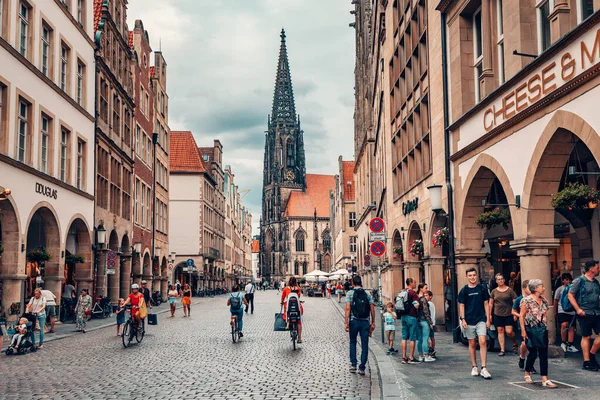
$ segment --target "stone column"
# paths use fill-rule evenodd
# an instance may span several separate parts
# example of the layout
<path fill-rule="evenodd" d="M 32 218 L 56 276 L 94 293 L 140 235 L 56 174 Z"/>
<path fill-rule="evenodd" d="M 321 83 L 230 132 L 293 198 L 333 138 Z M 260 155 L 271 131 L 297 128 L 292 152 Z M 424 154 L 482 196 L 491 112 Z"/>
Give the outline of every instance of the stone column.
<path fill-rule="evenodd" d="M 120 270 L 121 260 L 120 262 L 121 257 L 117 256 L 114 261 L 115 261 L 114 274 L 107 274 L 107 289 L 106 296 L 109 297 L 112 304 L 118 304 L 118 300 L 120 296 Z"/>
<path fill-rule="evenodd" d="M 571 25 L 570 21 L 571 17 L 571 12 L 577 12 L 577 10 L 571 10 L 569 6 L 569 0 L 555 0 L 555 5 L 554 10 L 550 10 L 550 14 L 548 18 L 550 22 L 551 26 L 551 45 L 557 41 L 561 38 L 568 32 L 571 30 Z"/>
<path fill-rule="evenodd" d="M 436 325 L 445 325 L 445 318 L 444 279 L 444 269 L 445 257 L 441 257 L 439 258 L 429 258 L 424 261 L 425 271 L 425 281 L 428 285 L 429 289 L 433 294 L 433 301 L 436 311 Z"/>
<path fill-rule="evenodd" d="M 96 286 L 95 293 L 92 293 L 93 298 L 100 296 L 105 296 L 107 287 L 106 282 L 106 256 L 107 252 L 103 250 L 98 250 L 96 254 Z"/>
<path fill-rule="evenodd" d="M 423 261 L 408 261 L 404 263 L 404 281 L 408 278 L 413 278 L 418 284 L 420 281 L 420 269 L 422 262 Z M 403 282 L 402 286 L 404 287 L 405 286 L 405 282 Z"/>
<path fill-rule="evenodd" d="M 132 270 L 132 255 L 121 255 L 120 260 L 121 266 L 120 264 L 119 285 L 119 289 L 120 297 L 125 298 L 129 295 L 132 282 L 132 276 L 131 278 Z"/>
<path fill-rule="evenodd" d="M 548 301 L 550 305 L 547 316 L 549 342 L 552 347 L 555 343 L 556 335 L 555 312 L 553 305 L 553 299 L 551 275 L 550 253 L 552 249 L 558 247 L 560 243 L 559 239 L 550 239 L 516 240 L 511 242 L 511 249 L 516 250 L 519 257 L 520 257 L 521 281 L 535 279 L 541 279 L 545 288 L 544 296 Z"/>
<path fill-rule="evenodd" d="M 15 322 L 24 310 L 26 304 L 23 303 L 24 289 L 24 282 L 27 278 L 27 276 L 23 274 L 18 274 L 12 275 L 0 275 L 0 279 L 3 283 L 2 304 L 2 308 L 0 312 L 4 312 L 7 318 L 7 322 Z M 12 303 L 18 303 L 21 302 L 21 306 L 17 314 L 8 315 Z"/>

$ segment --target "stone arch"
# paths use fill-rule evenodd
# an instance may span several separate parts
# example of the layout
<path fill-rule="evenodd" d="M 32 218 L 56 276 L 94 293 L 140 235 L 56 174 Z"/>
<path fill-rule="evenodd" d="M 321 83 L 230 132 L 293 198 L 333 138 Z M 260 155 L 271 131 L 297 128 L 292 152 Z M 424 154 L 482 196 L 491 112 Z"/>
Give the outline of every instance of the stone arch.
<path fill-rule="evenodd" d="M 4 251 L 0 255 L 0 276 L 15 276 L 24 274 L 24 264 L 19 262 L 21 237 L 20 219 L 18 214 L 18 210 L 11 196 L 0 202 L 0 243 Z M 9 282 L 6 279 L 3 284 L 3 289 L 0 295 L 0 315 L 8 315 L 9 308 L 11 304 L 21 301 L 21 281 L 15 281 Z M 0 190 L 4 190 L 4 187 L 0 187 Z"/>
<path fill-rule="evenodd" d="M 152 275 L 152 266 L 150 254 L 148 249 L 144 250 L 142 260 L 143 260 L 142 265 L 142 274 L 144 279 L 146 279 L 150 276 Z"/>
<path fill-rule="evenodd" d="M 110 250 L 117 251 L 119 250 L 119 246 L 121 241 L 120 242 L 118 234 L 116 230 L 117 229 L 113 229 L 110 234 L 109 237 L 108 247 Z"/>
<path fill-rule="evenodd" d="M 566 166 L 573 148 L 573 136 L 577 137 L 590 151 L 599 165 L 598 155 L 600 155 L 600 138 L 595 130 L 581 117 L 568 111 L 559 110 L 554 115 L 545 128 L 535 148 L 528 168 L 523 190 L 523 207 L 527 210 L 527 238 L 554 238 L 554 210 L 551 205 L 551 195 L 557 192 Z"/>
<path fill-rule="evenodd" d="M 305 252 L 306 248 L 306 243 L 307 235 L 304 229 L 300 226 L 295 232 L 293 238 L 294 236 L 294 246 L 295 252 Z"/>
<path fill-rule="evenodd" d="M 432 213 L 432 215 L 429 224 L 429 239 L 427 245 L 429 248 L 429 253 L 430 257 L 441 257 L 445 256 L 447 248 L 447 244 L 443 247 L 435 247 L 433 243 L 434 243 L 434 235 L 438 229 L 442 228 L 447 227 L 447 216 L 440 216 L 443 212 L 441 213 Z"/>
<path fill-rule="evenodd" d="M 406 259 L 412 261 L 418 261 L 419 258 L 411 255 L 409 251 L 411 244 L 414 240 L 423 240 L 422 236 L 421 229 L 417 221 L 413 220 L 409 225 L 407 237 L 407 254 L 405 254 Z"/>
<path fill-rule="evenodd" d="M 507 199 L 510 204 L 515 204 L 515 196 L 511 185 L 507 175 L 497 160 L 486 154 L 480 154 L 471 168 L 462 190 L 461 202 L 457 206 L 457 210 L 460 210 L 460 215 L 457 215 L 456 221 L 460 223 L 457 228 L 458 236 L 460 240 L 458 247 L 460 252 L 480 252 L 483 238 L 484 232 L 476 223 L 476 217 L 483 212 L 482 201 L 486 199 L 494 181 L 497 178 L 501 185 Z M 519 211 L 514 207 L 509 207 L 513 227 L 518 227 L 514 231 L 514 235 L 515 239 L 519 239 L 524 233 L 519 227 Z"/>
<path fill-rule="evenodd" d="M 399 264 L 403 261 L 404 257 L 402 254 L 397 254 L 396 251 L 397 248 L 402 249 L 404 252 L 401 234 L 397 229 L 395 229 L 392 235 L 392 239 L 390 251 L 392 255 L 391 260 L 392 260 L 392 264 Z"/>
<path fill-rule="evenodd" d="M 91 235 L 88 224 L 85 221 L 82 216 L 78 214 L 71 219 L 65 238 L 65 255 L 81 255 L 84 259 L 84 263 L 79 263 L 67 264 L 65 261 L 63 285 L 68 281 L 73 282 L 91 282 L 93 278 L 93 257 L 92 250 Z"/>

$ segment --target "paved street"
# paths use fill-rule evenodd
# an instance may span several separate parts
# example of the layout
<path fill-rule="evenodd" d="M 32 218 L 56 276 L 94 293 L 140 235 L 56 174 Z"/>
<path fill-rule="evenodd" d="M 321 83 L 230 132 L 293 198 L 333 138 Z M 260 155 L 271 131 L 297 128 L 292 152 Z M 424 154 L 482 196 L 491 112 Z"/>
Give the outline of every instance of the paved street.
<path fill-rule="evenodd" d="M 176 318 L 170 318 L 168 313 L 159 314 L 159 326 L 150 326 L 142 343 L 123 350 L 120 338 L 115 336 L 114 327 L 109 327 L 47 343 L 40 352 L 23 356 L 0 356 L 0 399 L 121 399 L 289 399 L 371 399 L 371 377 L 368 369 L 365 377 L 348 373 L 348 345 L 341 318 L 335 304 L 328 300 L 307 298 L 305 305 L 305 343 L 294 353 L 287 332 L 272 332 L 273 314 L 279 310 L 279 298 L 276 291 L 257 292 L 255 314 L 244 316 L 244 336 L 241 342 L 233 344 L 229 332 L 229 315 L 225 296 L 199 299 L 199 303 L 192 306 L 192 318 L 183 318 L 179 309 Z"/>

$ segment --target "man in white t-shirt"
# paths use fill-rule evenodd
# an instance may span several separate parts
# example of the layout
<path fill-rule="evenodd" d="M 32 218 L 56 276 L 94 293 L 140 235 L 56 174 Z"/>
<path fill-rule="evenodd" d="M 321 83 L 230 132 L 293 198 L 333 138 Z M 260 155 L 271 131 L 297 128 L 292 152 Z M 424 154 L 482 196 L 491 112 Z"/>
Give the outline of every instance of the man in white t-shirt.
<path fill-rule="evenodd" d="M 54 331 L 56 311 L 56 296 L 49 290 L 41 290 L 42 295 L 46 300 L 46 316 L 50 323 L 50 330 L 46 333 L 53 333 Z"/>
<path fill-rule="evenodd" d="M 565 289 L 573 280 L 572 275 L 568 273 L 563 273 L 561 277 L 562 285 L 557 288 L 554 295 L 554 306 L 557 311 L 557 318 L 560 326 L 561 338 L 561 347 L 564 352 L 578 352 L 578 349 L 573 345 L 575 334 L 575 312 L 565 312 L 562 306 L 561 301 L 562 294 Z"/>
<path fill-rule="evenodd" d="M 244 290 L 245 292 L 245 297 L 247 302 L 246 305 L 245 312 L 248 313 L 248 309 L 250 308 L 251 314 L 253 314 L 254 308 L 254 297 L 255 287 L 252 281 L 248 281 L 247 285 L 246 285 Z"/>

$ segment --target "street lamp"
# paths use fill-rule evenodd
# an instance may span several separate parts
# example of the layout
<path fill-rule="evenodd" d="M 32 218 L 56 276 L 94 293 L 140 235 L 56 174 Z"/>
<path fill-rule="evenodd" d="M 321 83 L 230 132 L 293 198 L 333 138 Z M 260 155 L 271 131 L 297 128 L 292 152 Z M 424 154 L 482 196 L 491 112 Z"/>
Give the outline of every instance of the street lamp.
<path fill-rule="evenodd" d="M 442 202 L 442 185 L 433 185 L 426 188 L 429 190 L 429 194 L 431 209 L 436 214 L 443 209 Z"/>
<path fill-rule="evenodd" d="M 102 222 L 97 228 L 97 244 L 101 246 L 105 244 L 106 242 L 106 230 L 103 225 Z"/>

